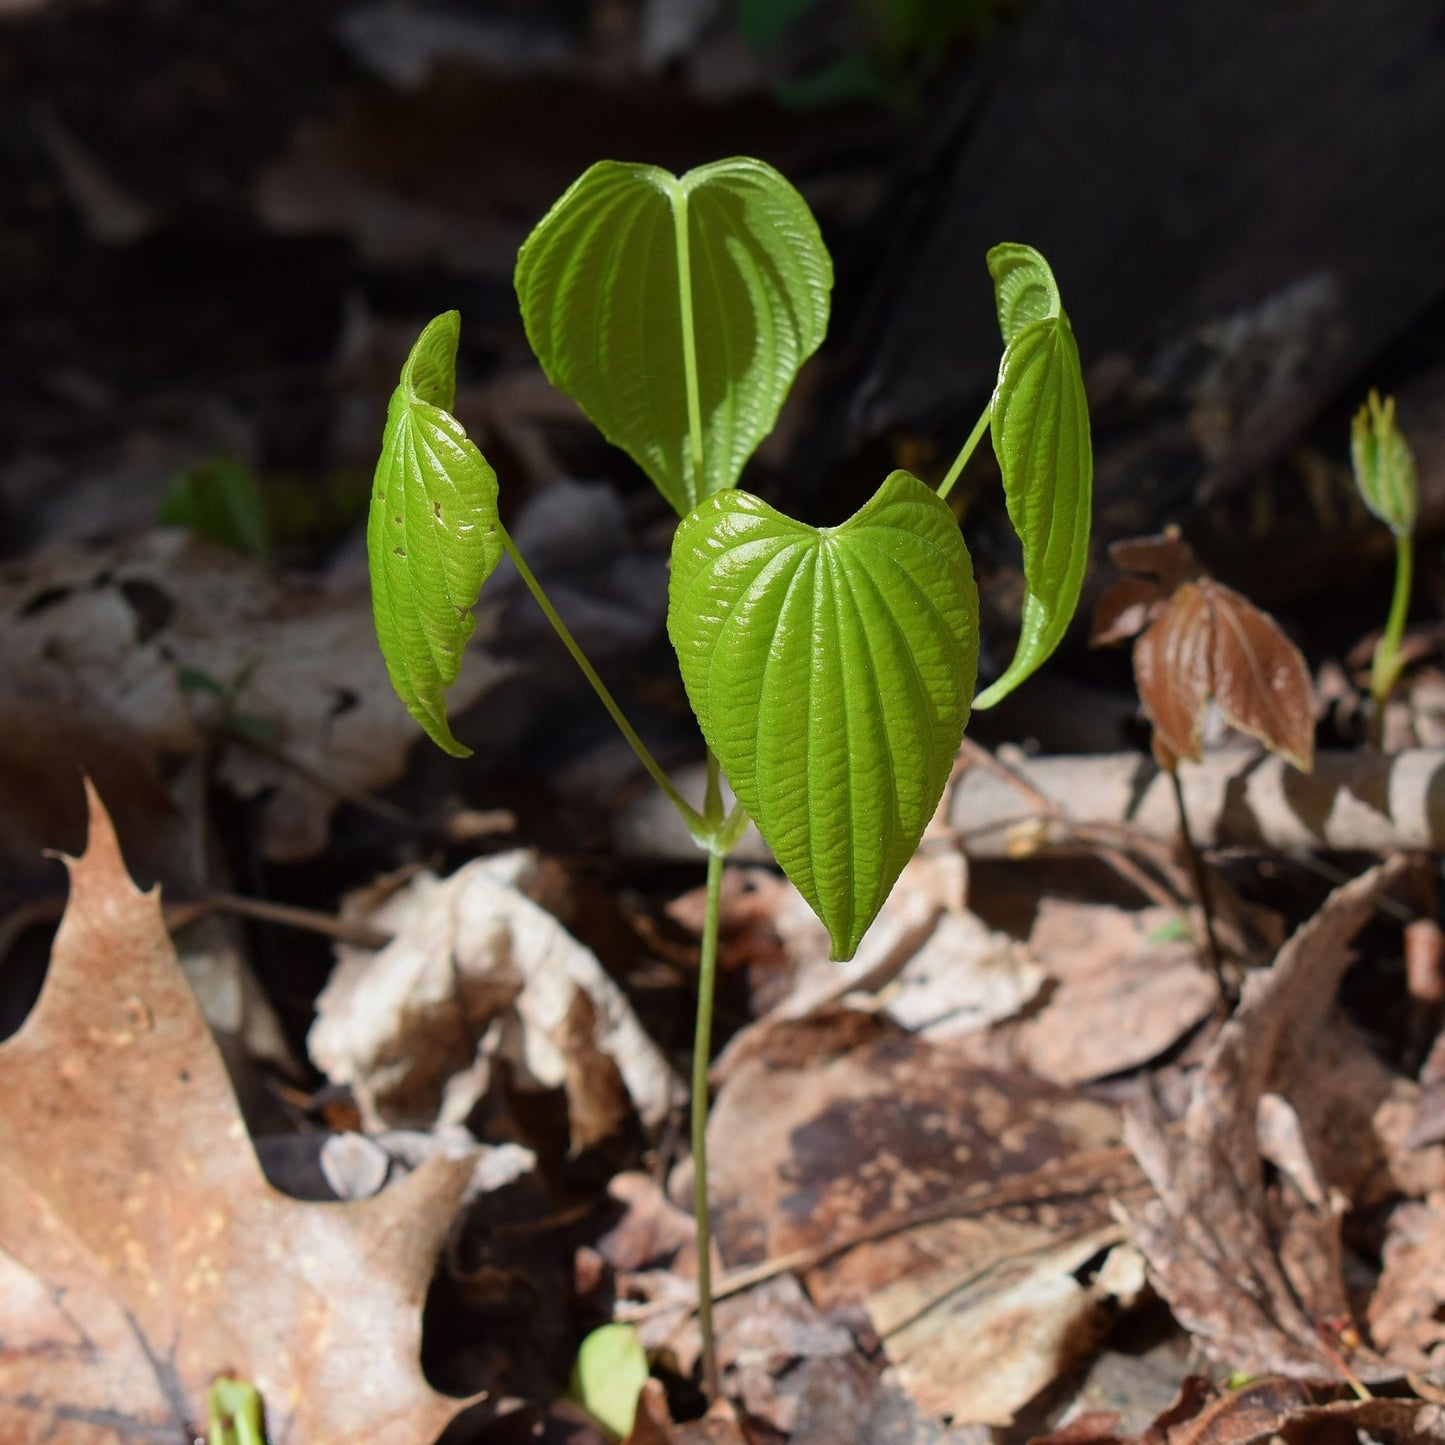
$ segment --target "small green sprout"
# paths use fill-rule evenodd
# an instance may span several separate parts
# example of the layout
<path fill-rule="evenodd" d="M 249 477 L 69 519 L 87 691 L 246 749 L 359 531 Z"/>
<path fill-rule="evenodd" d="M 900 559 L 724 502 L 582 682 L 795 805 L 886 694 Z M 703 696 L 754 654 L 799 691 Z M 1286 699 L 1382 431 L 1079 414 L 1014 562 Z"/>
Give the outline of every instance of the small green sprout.
<path fill-rule="evenodd" d="M 632 1431 L 639 1398 L 650 1373 L 646 1352 L 635 1328 L 627 1323 L 609 1323 L 591 1331 L 582 1342 L 573 1369 L 568 1393 L 604 1431 L 617 1440 L 624 1440 Z"/>
<path fill-rule="evenodd" d="M 223 1376 L 216 1379 L 207 1395 L 208 1423 L 206 1445 L 266 1445 L 260 1396 L 253 1384 Z"/>
<path fill-rule="evenodd" d="M 1366 402 L 1352 420 L 1351 457 L 1357 488 L 1368 509 L 1394 532 L 1396 544 L 1396 564 L 1394 588 L 1387 624 L 1374 652 L 1370 691 L 1378 713 L 1392 692 L 1402 671 L 1401 642 L 1409 606 L 1413 569 L 1413 534 L 1418 508 L 1418 484 L 1413 454 L 1396 424 L 1394 397 L 1383 400 L 1372 388 Z"/>

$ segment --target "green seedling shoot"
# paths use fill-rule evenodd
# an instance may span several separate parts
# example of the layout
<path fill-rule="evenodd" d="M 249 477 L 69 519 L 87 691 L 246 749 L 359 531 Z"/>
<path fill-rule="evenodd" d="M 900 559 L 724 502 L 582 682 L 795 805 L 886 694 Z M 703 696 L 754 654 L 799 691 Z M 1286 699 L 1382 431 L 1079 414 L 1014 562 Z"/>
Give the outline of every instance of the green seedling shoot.
<path fill-rule="evenodd" d="M 1418 488 L 1415 462 L 1408 444 L 1396 426 L 1394 397 L 1382 400 L 1373 389 L 1352 422 L 1351 457 L 1357 488 L 1367 508 L 1395 534 L 1396 562 L 1393 596 L 1387 621 L 1373 655 L 1370 687 L 1378 718 L 1402 671 L 1401 641 L 1408 612 L 1413 572 L 1413 534 L 1418 508 Z"/>
<path fill-rule="evenodd" d="M 207 1395 L 208 1424 L 206 1445 L 266 1445 L 260 1395 L 253 1384 L 227 1377 L 219 1377 L 213 1384 Z"/>
<path fill-rule="evenodd" d="M 453 415 L 459 315 L 449 311 L 425 327 L 391 401 L 370 506 L 368 545 L 377 633 L 396 692 L 429 736 L 450 754 L 466 756 L 448 721 L 444 694 L 456 679 L 480 587 L 506 554 L 618 727 L 707 855 L 706 915 L 700 954 L 691 1113 L 705 1389 L 718 1394 L 712 1331 L 706 1152 L 707 1086 L 723 860 L 751 820 L 827 928 L 836 960 L 851 958 L 939 803 L 971 709 L 995 704 L 1035 670 L 1062 639 L 1078 601 L 1088 550 L 1093 459 L 1077 348 L 1049 265 L 1027 245 L 1000 245 L 988 254 L 1003 344 L 996 390 L 938 488 L 898 469 L 847 522 L 822 529 L 788 517 L 736 486 L 746 463 L 775 422 L 797 372 L 826 334 L 833 264 L 806 202 L 773 168 L 735 157 L 677 176 L 648 165 L 596 163 L 556 203 L 522 246 L 514 278 L 527 336 L 545 372 L 648 476 L 681 518 L 674 538 L 667 627 L 707 750 L 707 790 L 700 808 L 687 801 L 643 744 L 526 565 L 498 516 L 496 474 Z M 987 430 L 1000 464 L 1009 514 L 1022 543 L 1026 592 L 1018 650 L 1006 673 L 975 699 L 979 606 L 969 555 L 946 497 Z M 722 777 L 738 801 L 724 809 Z"/>

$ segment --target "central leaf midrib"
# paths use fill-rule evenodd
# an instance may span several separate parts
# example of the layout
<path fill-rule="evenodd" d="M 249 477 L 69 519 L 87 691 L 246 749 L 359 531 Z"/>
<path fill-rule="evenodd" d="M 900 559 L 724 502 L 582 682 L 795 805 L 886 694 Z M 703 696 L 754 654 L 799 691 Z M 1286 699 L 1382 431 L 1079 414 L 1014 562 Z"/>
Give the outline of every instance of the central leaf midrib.
<path fill-rule="evenodd" d="M 669 176 L 667 191 L 672 207 L 677 254 L 681 333 L 691 460 L 693 464 L 691 482 L 687 499 L 690 506 L 697 506 L 705 494 L 703 431 L 694 323 L 690 249 L 688 229 L 688 189 Z"/>

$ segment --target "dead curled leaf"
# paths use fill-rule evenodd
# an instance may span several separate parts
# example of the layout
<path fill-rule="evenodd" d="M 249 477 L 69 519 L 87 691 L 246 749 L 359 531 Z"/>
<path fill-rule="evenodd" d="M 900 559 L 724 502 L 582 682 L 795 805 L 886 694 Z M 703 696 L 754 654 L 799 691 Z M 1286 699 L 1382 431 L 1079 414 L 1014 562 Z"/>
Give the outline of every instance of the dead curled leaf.
<path fill-rule="evenodd" d="M 1402 1369 L 1357 1342 L 1342 1273 L 1339 1200 L 1356 1196 L 1379 1150 L 1372 1133 L 1372 1111 L 1390 1094 L 1389 1074 L 1338 1017 L 1333 997 L 1350 957 L 1348 944 L 1369 916 L 1374 898 L 1400 877 L 1405 864 L 1397 858 L 1338 888 L 1282 948 L 1271 968 L 1247 979 L 1238 1011 L 1221 1032 L 1194 1081 L 1182 1126 L 1171 1128 L 1157 1108 L 1140 1109 L 1126 1119 L 1126 1136 L 1158 1197 L 1128 1210 L 1136 1241 L 1148 1260 L 1152 1280 L 1179 1320 L 1216 1359 L 1235 1371 L 1311 1378 L 1397 1379 Z M 1281 1173 L 1277 1187 L 1266 1185 L 1265 1156 Z"/>
<path fill-rule="evenodd" d="M 262 1178 L 221 1060 L 181 974 L 154 892 L 139 893 L 126 873 L 109 819 L 92 794 L 88 847 L 70 866 L 72 889 L 41 998 L 19 1032 L 0 1051 L 0 1319 L 0 1439 L 100 1442 L 126 1437 L 190 1441 L 205 1431 L 205 1394 L 214 1377 L 227 1371 L 254 1382 L 263 1397 L 271 1440 L 427 1445 L 465 1403 L 433 1392 L 419 1366 L 421 1308 L 437 1252 L 472 1168 L 469 1160 L 435 1158 L 396 1187 L 358 1204 L 306 1204 L 277 1195 Z"/>
<path fill-rule="evenodd" d="M 532 855 L 517 851 L 471 862 L 446 879 L 419 873 L 367 918 L 395 938 L 378 953 L 341 945 L 338 966 L 317 1001 L 317 1017 L 308 1041 L 313 1060 L 333 1082 L 352 1085 L 368 1128 L 419 1127 L 461 1122 L 491 1086 L 493 1065 L 505 1059 L 515 1086 L 532 1090 L 566 1088 L 574 1149 L 587 1146 L 620 1122 L 629 1104 L 649 1125 L 658 1122 L 681 1096 L 678 1077 L 641 1027 L 628 1001 L 592 953 L 524 892 Z"/>

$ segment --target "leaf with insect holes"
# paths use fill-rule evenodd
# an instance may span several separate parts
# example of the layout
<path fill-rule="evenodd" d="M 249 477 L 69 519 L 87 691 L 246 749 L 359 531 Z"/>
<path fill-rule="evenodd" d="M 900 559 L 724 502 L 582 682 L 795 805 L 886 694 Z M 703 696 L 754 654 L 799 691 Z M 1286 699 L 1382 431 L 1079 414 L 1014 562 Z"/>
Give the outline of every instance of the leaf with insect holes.
<path fill-rule="evenodd" d="M 935 493 L 907 472 L 895 470 L 863 508 L 839 527 L 819 529 L 793 521 L 746 492 L 728 491 L 706 501 L 683 521 L 674 538 L 668 624 L 689 698 L 705 736 L 737 795 L 780 863 L 829 930 L 834 958 L 850 958 L 936 810 L 966 724 L 977 659 L 977 597 L 968 554 L 952 514 Z"/>
<path fill-rule="evenodd" d="M 1044 258 L 1027 245 L 1007 244 L 994 247 L 988 256 L 1005 350 L 992 403 L 991 436 L 1001 470 L 1010 520 L 1023 545 L 1026 590 L 1015 657 L 1005 673 L 973 701 L 976 708 L 993 707 L 1033 673 L 1062 640 L 1077 606 L 1088 557 L 1092 501 L 1092 454 L 1088 414 L 1078 350 L 1053 274 Z"/>
<path fill-rule="evenodd" d="M 410 353 L 390 405 L 370 503 L 367 540 L 376 632 L 393 687 L 414 718 L 441 748 L 459 758 L 471 752 L 451 734 L 443 695 L 456 681 L 465 646 L 476 624 L 470 612 L 502 553 L 495 473 L 450 411 L 455 403 L 455 360 L 460 331 L 460 314 L 451 310 L 428 324 Z"/>
<path fill-rule="evenodd" d="M 821 344 L 827 325 L 833 266 L 813 217 L 799 193 L 771 167 L 755 159 L 733 158 L 692 170 L 679 178 L 657 167 L 608 161 L 593 164 L 561 197 L 527 239 L 519 255 L 514 279 L 529 342 L 552 384 L 573 397 L 608 440 L 630 454 L 680 516 L 707 496 L 735 485 L 744 464 L 771 429 L 802 362 Z"/>
<path fill-rule="evenodd" d="M 1201 733 L 1206 705 L 1212 698 L 1227 724 L 1255 737 L 1306 773 L 1312 768 L 1314 727 L 1310 676 L 1303 657 L 1274 620 L 1232 589 L 1207 578 L 1182 585 L 1134 646 L 1133 661 L 1141 701 L 1154 728 L 1154 747 L 1161 765 L 1172 770 L 1179 759 L 1198 761 L 1201 756 Z"/>
<path fill-rule="evenodd" d="M 1411 449 L 1396 425 L 1394 397 L 1382 401 L 1374 390 L 1353 419 L 1351 435 L 1351 459 L 1358 490 L 1370 511 L 1399 535 L 1414 529 L 1418 506 L 1418 485 L 1415 462 Z"/>

